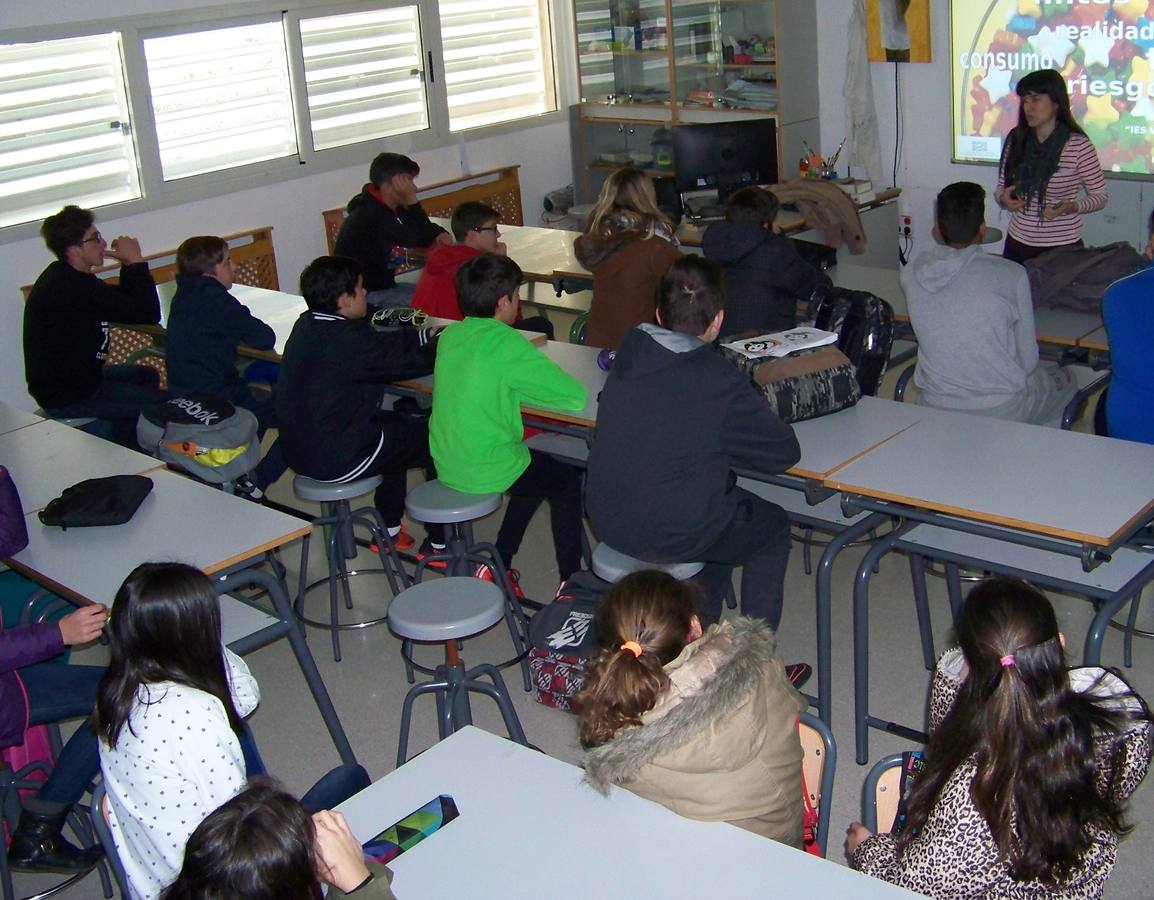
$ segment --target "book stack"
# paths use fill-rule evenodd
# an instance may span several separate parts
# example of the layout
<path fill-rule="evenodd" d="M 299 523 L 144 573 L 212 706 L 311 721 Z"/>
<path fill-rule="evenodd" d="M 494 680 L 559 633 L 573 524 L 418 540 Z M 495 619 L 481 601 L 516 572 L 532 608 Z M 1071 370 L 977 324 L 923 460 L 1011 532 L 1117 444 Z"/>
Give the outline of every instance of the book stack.
<path fill-rule="evenodd" d="M 877 197 L 871 181 L 867 179 L 843 178 L 836 181 L 837 185 L 860 205 L 872 202 Z"/>

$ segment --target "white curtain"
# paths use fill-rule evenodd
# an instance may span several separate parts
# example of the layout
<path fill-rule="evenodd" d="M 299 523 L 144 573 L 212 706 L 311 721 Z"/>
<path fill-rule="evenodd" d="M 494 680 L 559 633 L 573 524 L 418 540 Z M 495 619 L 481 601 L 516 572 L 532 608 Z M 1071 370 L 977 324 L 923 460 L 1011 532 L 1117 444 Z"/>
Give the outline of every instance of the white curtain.
<path fill-rule="evenodd" d="M 850 165 L 865 168 L 875 186 L 889 186 L 887 177 L 883 171 L 877 120 L 867 47 L 866 18 L 864 0 L 853 0 L 853 9 L 849 26 L 846 78 L 843 90 L 847 115 L 847 148 Z"/>

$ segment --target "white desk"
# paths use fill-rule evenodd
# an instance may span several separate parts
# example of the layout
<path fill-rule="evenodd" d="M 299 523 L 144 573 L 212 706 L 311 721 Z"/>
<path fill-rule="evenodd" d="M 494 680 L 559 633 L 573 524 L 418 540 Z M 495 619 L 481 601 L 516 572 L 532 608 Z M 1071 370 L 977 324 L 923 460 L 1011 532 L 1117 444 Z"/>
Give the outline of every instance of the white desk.
<path fill-rule="evenodd" d="M 458 897 L 515 900 L 555 895 L 588 898 L 702 898 L 780 896 L 851 897 L 867 900 L 916 896 L 902 889 L 724 823 L 707 823 L 683 818 L 657 804 L 615 787 L 607 798 L 581 782 L 581 770 L 468 725 L 340 806 L 358 840 L 364 841 L 439 794 L 453 795 L 461 816 L 391 863 L 397 897 Z"/>
<path fill-rule="evenodd" d="M 923 418 L 926 413 L 921 406 L 865 396 L 853 407 L 828 416 L 797 423 L 793 427 L 801 448 L 801 457 L 798 463 L 789 470 L 789 474 L 821 481 L 858 457 L 895 436 Z"/>
<path fill-rule="evenodd" d="M 284 292 L 234 283 L 229 292 L 256 316 L 270 326 L 275 334 L 275 345 L 273 351 L 259 350 L 242 345 L 238 350 L 239 354 L 247 357 L 278 361 L 294 325 L 299 317 L 308 308 L 302 296 Z M 159 326 L 144 327 L 138 328 L 149 333 L 162 335 L 167 323 L 173 297 L 176 290 L 176 283 L 172 281 L 156 285 L 161 305 L 161 318 Z"/>
<path fill-rule="evenodd" d="M 17 408 L 6 403 L 0 402 L 0 434 L 5 434 L 9 432 L 48 421 L 40 416 Z"/>

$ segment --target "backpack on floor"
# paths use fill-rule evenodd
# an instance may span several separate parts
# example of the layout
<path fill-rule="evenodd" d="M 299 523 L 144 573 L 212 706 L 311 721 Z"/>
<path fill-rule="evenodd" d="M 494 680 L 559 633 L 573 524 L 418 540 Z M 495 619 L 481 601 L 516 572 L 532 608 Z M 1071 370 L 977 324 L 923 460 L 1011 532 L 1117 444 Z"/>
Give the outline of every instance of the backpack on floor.
<path fill-rule="evenodd" d="M 560 587 L 553 601 L 534 615 L 530 625 L 530 649 L 528 659 L 537 701 L 544 705 L 572 712 L 572 697 L 582 688 L 587 674 L 590 660 L 600 650 L 593 622 L 598 605 L 610 586 L 589 572 L 581 571 L 576 573 Z"/>
<path fill-rule="evenodd" d="M 141 448 L 167 463 L 174 465 L 207 482 L 218 485 L 232 482 L 252 471 L 260 461 L 261 451 L 258 435 L 259 427 L 255 414 L 222 399 L 194 392 L 184 397 L 177 397 L 142 412 L 137 422 L 137 439 Z"/>

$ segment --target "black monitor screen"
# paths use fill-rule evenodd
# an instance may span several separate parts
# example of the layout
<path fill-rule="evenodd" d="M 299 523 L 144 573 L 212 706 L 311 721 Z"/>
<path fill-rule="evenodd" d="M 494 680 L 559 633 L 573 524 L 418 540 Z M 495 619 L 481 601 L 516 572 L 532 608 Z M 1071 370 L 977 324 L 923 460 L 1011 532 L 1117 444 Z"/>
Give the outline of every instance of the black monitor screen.
<path fill-rule="evenodd" d="M 778 167 L 775 119 L 765 118 L 713 123 L 677 125 L 672 128 L 675 173 L 678 190 L 683 193 L 696 190 L 717 189 L 720 201 L 724 201 L 735 189 L 748 185 L 777 183 Z"/>

